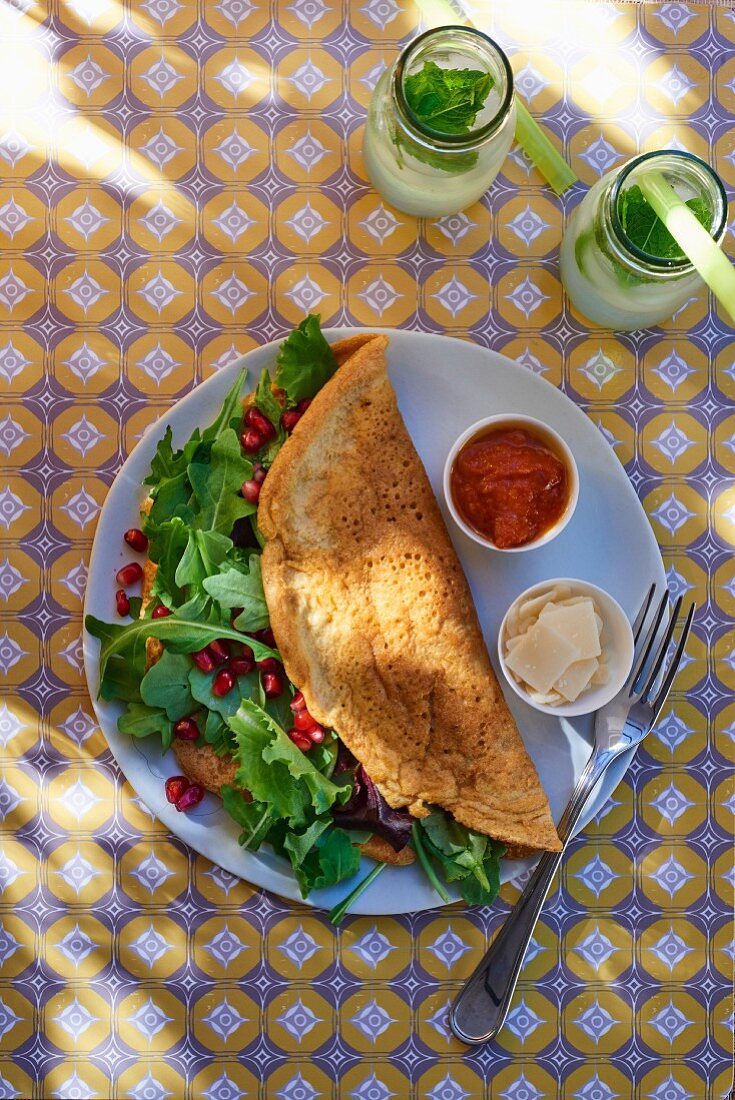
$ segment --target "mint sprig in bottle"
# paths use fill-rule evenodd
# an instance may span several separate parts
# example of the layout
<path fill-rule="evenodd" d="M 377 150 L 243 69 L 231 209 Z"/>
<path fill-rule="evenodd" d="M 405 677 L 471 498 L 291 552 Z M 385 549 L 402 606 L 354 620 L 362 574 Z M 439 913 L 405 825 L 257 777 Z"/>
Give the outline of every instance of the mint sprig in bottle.
<path fill-rule="evenodd" d="M 671 318 L 686 302 L 702 293 L 705 283 L 648 202 L 639 183 L 650 173 L 660 173 L 718 244 L 724 235 L 727 222 L 727 200 L 722 182 L 712 168 L 695 155 L 670 149 L 641 154 L 601 178 L 588 192 L 572 216 L 563 238 L 560 260 L 562 282 L 573 307 L 589 321 L 613 330 L 630 331 L 651 327 Z"/>
<path fill-rule="evenodd" d="M 463 26 L 447 26 L 428 31 L 411 42 L 375 87 L 368 114 L 363 149 L 368 176 L 385 200 L 406 213 L 435 218 L 457 213 L 481 197 L 497 175 L 514 139 L 516 116 L 512 71 L 506 55 L 492 40 L 479 31 Z"/>

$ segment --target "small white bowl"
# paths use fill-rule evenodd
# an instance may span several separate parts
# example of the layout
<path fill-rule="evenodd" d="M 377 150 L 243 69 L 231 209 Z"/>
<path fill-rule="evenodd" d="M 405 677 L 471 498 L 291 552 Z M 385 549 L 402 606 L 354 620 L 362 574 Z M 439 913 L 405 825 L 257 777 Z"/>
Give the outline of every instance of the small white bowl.
<path fill-rule="evenodd" d="M 449 511 L 458 527 L 467 535 L 479 544 L 501 553 L 518 553 L 538 548 L 548 543 L 562 531 L 571 518 L 576 506 L 579 490 L 579 480 L 576 462 L 568 445 L 556 431 L 538 419 L 514 413 L 505 413 L 484 418 L 476 422 L 460 435 L 450 450 L 445 463 L 443 478 L 443 490 Z M 451 488 L 451 474 L 458 453 L 473 437 L 486 429 L 497 425 L 502 426 L 525 428 L 529 433 L 547 441 L 551 449 L 555 450 L 566 466 L 569 480 L 569 498 L 566 509 L 557 522 L 540 537 L 521 546 L 501 548 L 495 545 L 493 541 L 469 525 L 462 517 L 452 497 Z"/>
<path fill-rule="evenodd" d="M 604 706 L 614 698 L 623 687 L 631 671 L 634 653 L 634 640 L 631 626 L 627 616 L 616 600 L 601 588 L 588 582 L 571 578 L 554 578 L 533 585 L 520 594 L 509 607 L 501 624 L 498 637 L 498 654 L 500 666 L 507 682 L 515 693 L 533 708 L 543 713 L 560 717 L 573 717 L 594 712 Z M 506 625 L 510 614 L 518 605 L 551 589 L 558 584 L 569 587 L 574 595 L 589 596 L 594 600 L 603 622 L 602 647 L 609 671 L 608 683 L 589 688 L 582 693 L 575 702 L 555 706 L 534 702 L 527 691 L 511 675 L 505 664 L 504 648 Z"/>

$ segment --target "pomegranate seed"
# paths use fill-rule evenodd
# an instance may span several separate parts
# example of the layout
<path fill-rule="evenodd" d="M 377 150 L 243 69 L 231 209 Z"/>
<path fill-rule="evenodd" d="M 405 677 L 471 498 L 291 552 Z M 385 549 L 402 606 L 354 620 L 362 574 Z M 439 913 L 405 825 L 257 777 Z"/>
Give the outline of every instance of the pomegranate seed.
<path fill-rule="evenodd" d="M 301 731 L 306 732 L 317 726 L 318 724 L 305 708 L 295 712 L 293 721 L 296 728 Z"/>
<path fill-rule="evenodd" d="M 312 402 L 312 398 L 305 398 L 298 402 L 296 407 L 297 411 L 302 414 L 308 409 Z"/>
<path fill-rule="evenodd" d="M 199 804 L 202 800 L 205 792 L 203 787 L 198 784 L 190 784 L 187 788 L 175 803 L 176 809 L 180 812 L 185 812 Z"/>
<path fill-rule="evenodd" d="M 167 778 L 165 782 L 165 792 L 168 803 L 175 804 L 189 787 L 190 783 L 187 777 L 183 775 L 178 775 Z"/>
<path fill-rule="evenodd" d="M 163 604 L 158 604 L 154 609 L 152 613 L 152 618 L 156 619 L 159 618 L 166 617 L 172 614 L 172 612 L 168 607 Z"/>
<path fill-rule="evenodd" d="M 214 695 L 221 697 L 229 693 L 233 688 L 235 684 L 235 676 L 230 669 L 221 669 L 217 674 L 214 679 L 212 687 L 212 691 Z"/>
<path fill-rule="evenodd" d="M 231 659 L 229 667 L 231 672 L 236 676 L 242 676 L 247 675 L 253 671 L 255 667 L 255 662 L 250 658 L 244 656 Z"/>
<path fill-rule="evenodd" d="M 124 536 L 124 540 L 134 551 L 143 552 L 148 549 L 149 541 L 145 534 L 139 529 L 133 529 L 126 530 Z"/>
<path fill-rule="evenodd" d="M 259 451 L 265 443 L 264 437 L 257 431 L 252 428 L 241 434 L 241 444 L 246 453 L 253 454 Z"/>
<path fill-rule="evenodd" d="M 296 729 L 290 729 L 288 732 L 288 736 L 295 745 L 303 752 L 308 751 L 311 747 L 312 742 L 308 736 L 300 732 Z"/>
<path fill-rule="evenodd" d="M 212 658 L 217 665 L 223 664 L 229 660 L 230 656 L 230 648 L 227 640 L 215 640 L 206 647 Z"/>
<path fill-rule="evenodd" d="M 124 617 L 128 615 L 130 610 L 130 605 L 128 597 L 122 588 L 115 592 L 116 608 L 119 616 Z"/>
<path fill-rule="evenodd" d="M 259 486 L 263 483 L 266 477 L 267 471 L 259 462 L 254 463 L 253 479 Z"/>
<path fill-rule="evenodd" d="M 257 667 L 262 672 L 279 672 L 279 663 L 275 658 L 269 657 L 255 662 Z"/>
<path fill-rule="evenodd" d="M 200 735 L 200 731 L 195 721 L 190 718 L 184 718 L 174 723 L 173 729 L 174 736 L 179 739 L 187 741 L 196 740 Z"/>
<path fill-rule="evenodd" d="M 323 728 L 317 724 L 305 734 L 308 736 L 313 744 L 319 744 L 323 742 L 325 737 L 325 733 Z"/>
<path fill-rule="evenodd" d="M 285 685 L 283 679 L 279 673 L 273 672 L 266 672 L 262 678 L 263 691 L 267 698 L 274 698 L 279 696 L 283 693 Z"/>
<path fill-rule="evenodd" d="M 307 709 L 303 693 L 304 692 L 298 691 L 290 702 L 290 707 L 294 712 Z"/>
<path fill-rule="evenodd" d="M 119 570 L 116 575 L 116 580 L 119 585 L 124 586 L 129 586 L 141 580 L 143 576 L 143 570 L 140 564 L 135 561 L 126 565 Z"/>
<path fill-rule="evenodd" d="M 255 406 L 251 406 L 248 410 L 245 416 L 245 423 L 256 431 L 262 436 L 265 441 L 275 437 L 276 431 L 271 421 Z"/>
<path fill-rule="evenodd" d="M 191 656 L 196 665 L 204 672 L 210 672 L 213 670 L 215 663 L 212 656 L 207 647 L 199 651 L 192 653 Z"/>
<path fill-rule="evenodd" d="M 302 414 L 296 409 L 291 409 L 284 412 L 282 416 L 282 425 L 285 431 L 290 434 L 293 430 L 300 419 Z"/>
<path fill-rule="evenodd" d="M 243 645 L 242 650 L 240 656 L 248 660 L 253 661 L 254 657 L 253 650 L 247 645 Z"/>
<path fill-rule="evenodd" d="M 260 495 L 261 485 L 253 479 L 244 481 L 241 488 L 241 493 L 245 500 L 253 504 L 257 504 Z"/>
<path fill-rule="evenodd" d="M 267 627 L 259 631 L 255 632 L 254 636 L 264 644 L 274 648 L 276 644 L 274 635 L 271 627 Z"/>

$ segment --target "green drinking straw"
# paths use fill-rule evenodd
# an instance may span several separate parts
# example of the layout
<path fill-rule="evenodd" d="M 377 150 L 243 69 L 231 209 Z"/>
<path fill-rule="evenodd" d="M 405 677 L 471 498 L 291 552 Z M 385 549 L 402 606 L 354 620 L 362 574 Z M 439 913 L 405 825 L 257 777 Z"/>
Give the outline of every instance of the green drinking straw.
<path fill-rule="evenodd" d="M 561 155 L 556 149 L 516 94 L 516 122 L 515 137 L 523 150 L 557 194 L 561 194 L 574 184 L 579 179 Z M 428 26 L 432 28 L 460 23 L 471 26 L 471 22 L 460 9 L 448 0 L 416 0 L 416 4 Z"/>
<path fill-rule="evenodd" d="M 642 172 L 637 181 L 643 195 L 701 277 L 723 307 L 733 324 L 735 324 L 735 268 L 710 234 L 700 223 L 692 212 L 659 172 Z"/>

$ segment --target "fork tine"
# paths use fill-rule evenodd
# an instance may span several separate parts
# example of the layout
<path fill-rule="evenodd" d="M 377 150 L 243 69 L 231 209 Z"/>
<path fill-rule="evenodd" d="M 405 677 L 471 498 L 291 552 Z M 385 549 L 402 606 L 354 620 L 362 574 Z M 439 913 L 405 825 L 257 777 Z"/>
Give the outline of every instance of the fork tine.
<path fill-rule="evenodd" d="M 690 631 L 696 606 L 693 602 L 689 608 L 674 656 L 670 665 L 663 683 L 656 698 L 651 705 L 654 713 L 653 724 L 657 721 L 661 710 L 666 700 L 679 667 Z"/>
<path fill-rule="evenodd" d="M 669 591 L 666 589 L 657 609 L 653 622 L 647 633 L 643 643 L 645 647 L 641 657 L 631 676 L 630 697 L 640 690 L 639 682 L 650 657 L 669 597 Z"/>
<path fill-rule="evenodd" d="M 656 587 L 655 582 L 649 589 L 646 597 L 632 625 L 634 640 L 634 644 L 637 645 L 641 631 L 650 607 L 653 598 L 655 593 Z"/>
<path fill-rule="evenodd" d="M 683 597 L 680 594 L 671 614 L 665 636 L 660 644 L 657 656 L 646 685 L 639 701 L 643 703 L 648 702 L 667 655 L 669 646 L 672 639 L 683 601 Z"/>

